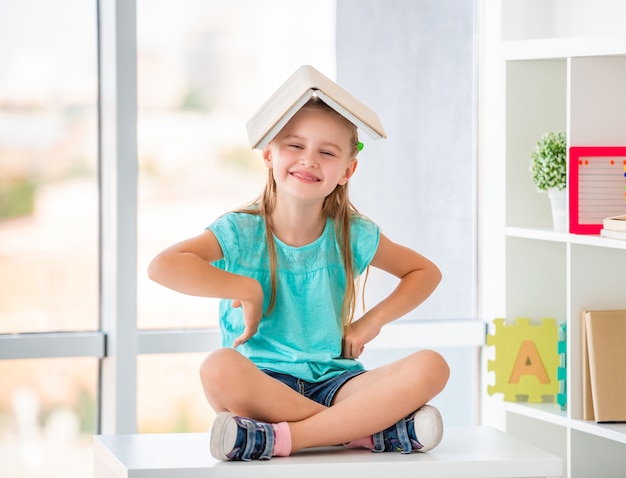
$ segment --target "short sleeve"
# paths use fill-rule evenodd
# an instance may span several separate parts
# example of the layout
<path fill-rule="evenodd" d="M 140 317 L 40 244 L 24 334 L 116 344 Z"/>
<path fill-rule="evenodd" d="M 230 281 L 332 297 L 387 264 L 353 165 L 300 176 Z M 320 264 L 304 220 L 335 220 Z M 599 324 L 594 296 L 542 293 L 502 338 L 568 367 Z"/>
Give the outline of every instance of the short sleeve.
<path fill-rule="evenodd" d="M 215 236 L 222 250 L 223 255 L 223 259 L 216 261 L 213 265 L 224 270 L 228 270 L 230 264 L 236 263 L 238 259 L 237 255 L 240 249 L 239 244 L 239 238 L 238 227 L 235 214 L 230 213 L 222 216 L 208 226 L 206 229 L 211 231 Z"/>
<path fill-rule="evenodd" d="M 380 228 L 370 220 L 362 216 L 356 215 L 352 218 L 351 227 L 351 242 L 354 260 L 356 275 L 361 275 L 370 264 L 374 257 L 378 247 L 380 239 Z"/>

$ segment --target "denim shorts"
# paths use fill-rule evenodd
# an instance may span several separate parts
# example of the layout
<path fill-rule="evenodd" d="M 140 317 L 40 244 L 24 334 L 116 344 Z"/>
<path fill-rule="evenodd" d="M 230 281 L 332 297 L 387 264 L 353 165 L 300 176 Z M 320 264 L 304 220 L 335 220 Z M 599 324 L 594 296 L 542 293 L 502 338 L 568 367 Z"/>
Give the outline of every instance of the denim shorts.
<path fill-rule="evenodd" d="M 359 370 L 347 371 L 327 380 L 317 383 L 309 382 L 290 375 L 277 372 L 265 369 L 261 370 L 271 377 L 276 379 L 285 384 L 295 391 L 308 398 L 316 402 L 324 405 L 328 407 L 330 406 L 334 397 L 341 386 L 351 379 L 365 372 L 365 370 Z"/>

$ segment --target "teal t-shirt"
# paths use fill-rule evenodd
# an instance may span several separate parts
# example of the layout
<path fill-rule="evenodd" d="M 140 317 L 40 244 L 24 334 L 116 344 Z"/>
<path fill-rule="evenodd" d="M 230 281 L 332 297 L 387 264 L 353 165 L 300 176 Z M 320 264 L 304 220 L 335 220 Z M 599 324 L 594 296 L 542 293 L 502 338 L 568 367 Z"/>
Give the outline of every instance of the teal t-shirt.
<path fill-rule="evenodd" d="M 364 368 L 358 360 L 341 358 L 342 334 L 341 311 L 346 281 L 346 276 L 333 222 L 329 219 L 321 236 L 310 244 L 300 247 L 292 247 L 275 238 L 277 257 L 277 290 L 275 306 L 271 314 L 263 316 L 257 333 L 237 350 L 250 359 L 260 368 L 288 374 L 312 382 L 323 381 L 348 370 L 360 370 Z M 268 307 L 271 293 L 269 261 L 264 222 L 261 216 L 244 213 L 228 213 L 218 219 L 208 227 L 215 235 L 222 249 L 224 258 L 212 264 L 229 272 L 254 278 L 261 283 L 265 296 L 264 311 Z M 362 274 L 373 259 L 379 243 L 380 231 L 377 225 L 362 216 L 353 216 L 351 228 L 351 242 L 354 260 L 353 265 L 356 276 Z M 222 300 L 220 304 L 220 327 L 223 347 L 230 347 L 235 339 L 244 331 L 242 308 L 231 308 L 231 300 Z"/>

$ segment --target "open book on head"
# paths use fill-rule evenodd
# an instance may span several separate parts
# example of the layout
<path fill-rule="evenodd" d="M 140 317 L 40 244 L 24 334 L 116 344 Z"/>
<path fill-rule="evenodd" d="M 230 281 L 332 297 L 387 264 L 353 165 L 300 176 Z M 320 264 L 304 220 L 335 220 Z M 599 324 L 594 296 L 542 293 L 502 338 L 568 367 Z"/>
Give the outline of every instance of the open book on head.
<path fill-rule="evenodd" d="M 350 121 L 374 139 L 386 138 L 385 132 L 376 113 L 341 87 L 311 66 L 303 65 L 291 75 L 251 118 L 246 125 L 250 144 L 252 148 L 263 149 L 280 131 L 299 109 L 303 107 L 314 95 Z"/>

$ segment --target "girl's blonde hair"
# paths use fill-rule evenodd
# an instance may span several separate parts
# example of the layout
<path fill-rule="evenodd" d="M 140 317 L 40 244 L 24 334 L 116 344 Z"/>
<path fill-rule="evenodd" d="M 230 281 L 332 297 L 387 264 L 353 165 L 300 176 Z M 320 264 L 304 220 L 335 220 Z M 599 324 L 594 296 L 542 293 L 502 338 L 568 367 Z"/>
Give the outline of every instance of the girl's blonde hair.
<path fill-rule="evenodd" d="M 359 213 L 349 199 L 348 192 L 348 182 L 344 185 L 337 185 L 333 192 L 325 198 L 323 205 L 324 216 L 333 220 L 337 239 L 339 244 L 346 276 L 346 289 L 344 295 L 341 314 L 343 326 L 347 326 L 353 321 L 356 307 L 356 292 L 357 286 L 355 277 L 351 244 L 350 229 L 351 220 L 354 215 Z M 264 190 L 260 197 L 247 206 L 236 211 L 263 216 L 264 219 L 266 238 L 270 263 L 270 274 L 271 292 L 270 301 L 266 313 L 270 313 L 275 305 L 277 290 L 276 272 L 277 260 L 271 217 L 276 205 L 276 184 L 271 167 L 268 171 L 268 179 Z M 348 127 L 350 147 L 349 153 L 351 158 L 355 158 L 358 151 L 358 138 L 357 127 L 340 114 L 320 100 L 315 97 L 305 104 L 302 109 L 321 111 L 331 114 L 338 118 Z"/>

